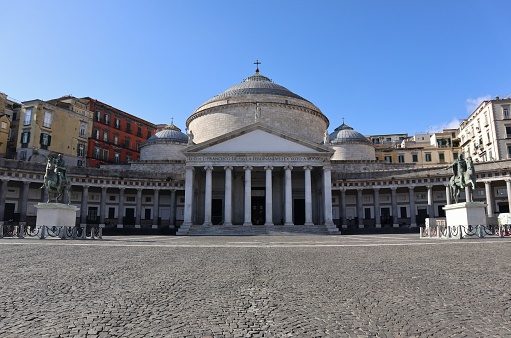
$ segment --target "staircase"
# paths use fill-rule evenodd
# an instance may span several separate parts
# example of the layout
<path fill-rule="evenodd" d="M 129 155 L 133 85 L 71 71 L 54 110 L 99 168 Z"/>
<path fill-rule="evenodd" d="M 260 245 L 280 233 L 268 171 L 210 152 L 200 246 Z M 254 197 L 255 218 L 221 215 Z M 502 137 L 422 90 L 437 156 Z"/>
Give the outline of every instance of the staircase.
<path fill-rule="evenodd" d="M 261 225 L 232 225 L 228 226 L 222 225 L 212 225 L 208 226 L 200 225 L 190 225 L 192 226 L 182 227 L 177 231 L 176 235 L 199 236 L 273 236 L 306 235 L 321 235 L 340 234 L 340 232 L 335 226 L 319 225 L 273 225 L 269 226 Z"/>

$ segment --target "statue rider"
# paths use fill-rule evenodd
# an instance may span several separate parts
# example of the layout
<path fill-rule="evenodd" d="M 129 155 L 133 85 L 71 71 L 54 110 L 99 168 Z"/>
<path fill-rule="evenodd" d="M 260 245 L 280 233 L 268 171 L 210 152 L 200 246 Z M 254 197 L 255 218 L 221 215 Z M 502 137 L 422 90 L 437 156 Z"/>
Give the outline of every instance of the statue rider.
<path fill-rule="evenodd" d="M 62 183 L 66 180 L 66 165 L 62 155 L 60 153 L 54 161 L 55 168 L 54 171 L 57 177 L 57 187 L 60 189 L 62 187 Z"/>
<path fill-rule="evenodd" d="M 467 169 L 467 165 L 465 160 L 463 154 L 460 154 L 459 158 L 455 160 L 452 164 L 445 168 L 445 170 L 452 168 L 454 181 L 455 183 L 459 182 L 458 184 L 460 188 L 465 188 L 465 184 L 466 184 L 465 180 L 464 175 Z"/>

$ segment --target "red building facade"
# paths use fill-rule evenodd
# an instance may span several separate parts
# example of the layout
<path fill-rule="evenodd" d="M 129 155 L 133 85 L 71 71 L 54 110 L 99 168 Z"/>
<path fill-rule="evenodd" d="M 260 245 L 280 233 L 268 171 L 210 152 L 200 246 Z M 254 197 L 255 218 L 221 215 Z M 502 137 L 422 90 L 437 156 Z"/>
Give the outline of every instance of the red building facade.
<path fill-rule="evenodd" d="M 120 110 L 102 102 L 94 99 L 88 98 L 90 101 L 90 109 L 94 114 L 92 134 L 89 139 L 87 159 L 88 167 L 98 167 L 102 164 L 126 164 L 132 161 L 138 160 L 140 152 L 140 145 L 143 143 L 156 132 L 156 125 Z"/>

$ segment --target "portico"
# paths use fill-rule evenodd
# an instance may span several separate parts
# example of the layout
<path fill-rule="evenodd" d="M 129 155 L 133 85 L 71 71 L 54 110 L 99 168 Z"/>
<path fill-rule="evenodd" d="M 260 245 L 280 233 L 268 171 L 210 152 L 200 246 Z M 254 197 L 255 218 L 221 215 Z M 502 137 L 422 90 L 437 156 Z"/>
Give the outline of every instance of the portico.
<path fill-rule="evenodd" d="M 290 225 L 308 225 L 319 224 L 332 225 L 331 191 L 329 159 L 332 153 L 328 148 L 291 137 L 259 123 L 254 124 L 212 140 L 185 149 L 186 161 L 185 204 L 190 203 L 190 212 L 185 214 L 184 225 Z"/>

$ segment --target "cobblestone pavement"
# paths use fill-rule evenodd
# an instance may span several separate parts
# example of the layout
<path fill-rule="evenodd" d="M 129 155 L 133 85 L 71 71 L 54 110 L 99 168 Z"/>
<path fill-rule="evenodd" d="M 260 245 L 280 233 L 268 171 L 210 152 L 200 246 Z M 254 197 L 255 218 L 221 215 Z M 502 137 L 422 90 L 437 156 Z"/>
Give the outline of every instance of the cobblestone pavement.
<path fill-rule="evenodd" d="M 417 234 L 406 235 L 235 237 L 108 237 L 101 241 L 79 241 L 48 239 L 0 239 L 0 337 L 389 337 L 509 337 L 511 333 L 511 263 L 511 240 L 507 238 L 452 240 L 419 239 Z"/>

